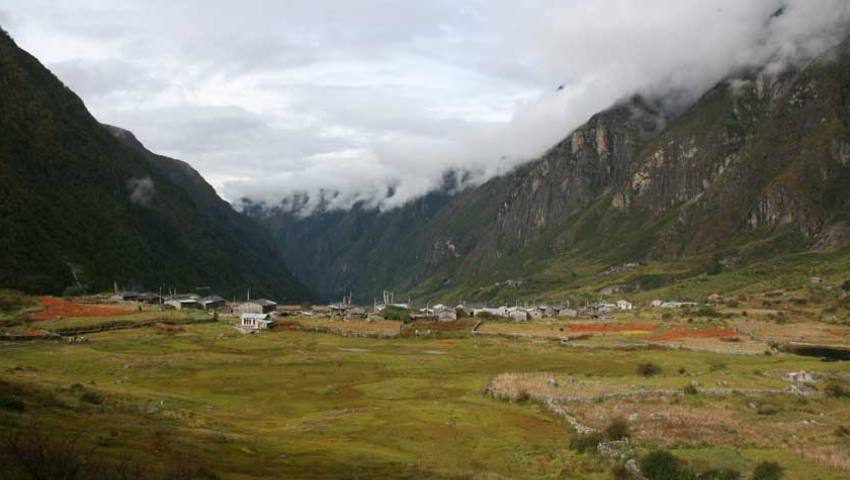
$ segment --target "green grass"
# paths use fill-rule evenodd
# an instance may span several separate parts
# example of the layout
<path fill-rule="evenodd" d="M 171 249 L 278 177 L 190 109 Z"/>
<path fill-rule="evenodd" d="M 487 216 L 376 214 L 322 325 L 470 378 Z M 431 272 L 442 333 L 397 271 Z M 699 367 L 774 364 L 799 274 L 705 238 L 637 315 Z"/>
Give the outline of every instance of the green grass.
<path fill-rule="evenodd" d="M 490 399 L 481 393 L 489 378 L 503 372 L 558 372 L 566 375 L 593 376 L 615 383 L 635 381 L 635 364 L 651 360 L 664 370 L 652 383 L 681 386 L 680 366 L 704 376 L 700 380 L 757 378 L 754 370 L 842 370 L 843 366 L 795 356 L 744 358 L 671 351 L 576 351 L 553 344 L 486 338 L 427 340 L 345 338 L 331 335 L 289 331 L 242 335 L 222 323 L 187 326 L 185 332 L 167 336 L 150 329 L 123 330 L 92 335 L 92 343 L 79 345 L 50 343 L 0 344 L 0 378 L 26 405 L 24 412 L 0 411 L 0 426 L 26 425 L 31 418 L 52 432 L 80 432 L 107 457 L 131 456 L 161 466 L 190 459 L 217 472 L 221 478 L 609 478 L 607 461 L 568 450 L 573 435 L 564 422 L 533 401 L 519 404 Z M 839 478 L 808 461 L 805 470 L 824 474 L 820 478 Z M 93 392 L 104 400 L 101 405 L 81 399 L 85 392 Z M 793 471 L 802 461 L 791 455 L 786 459 Z M 770 455 L 755 448 L 747 458 Z M 711 369 L 722 361 L 723 371 Z"/>

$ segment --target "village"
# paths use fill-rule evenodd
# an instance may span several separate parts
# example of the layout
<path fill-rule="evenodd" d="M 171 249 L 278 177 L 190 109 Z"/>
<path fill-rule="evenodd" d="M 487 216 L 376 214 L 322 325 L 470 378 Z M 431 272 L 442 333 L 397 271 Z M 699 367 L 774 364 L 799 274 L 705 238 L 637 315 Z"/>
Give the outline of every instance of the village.
<path fill-rule="evenodd" d="M 396 303 L 394 292 L 384 291 L 380 302 L 376 299 L 370 307 L 354 304 L 351 295 L 343 296 L 340 301 L 326 305 L 281 305 L 273 300 L 262 298 L 250 299 L 250 291 L 244 300 L 233 299 L 229 301 L 219 295 L 179 294 L 161 295 L 151 292 L 120 291 L 116 289 L 107 301 L 112 303 L 139 304 L 164 310 L 204 310 L 216 316 L 221 315 L 237 317 L 241 328 L 249 330 L 261 330 L 273 327 L 277 318 L 293 317 L 322 318 L 349 321 L 377 321 L 389 319 L 411 321 L 451 322 L 466 318 L 518 322 L 552 319 L 611 319 L 611 313 L 640 310 L 641 306 L 626 300 L 587 302 L 579 306 L 567 302 L 554 304 L 527 304 L 511 306 L 490 306 L 483 304 L 462 302 L 454 306 L 441 304 L 418 306 L 410 300 Z M 688 301 L 654 300 L 645 307 L 650 308 L 672 309 L 698 307 L 700 303 Z M 720 303 L 721 299 L 718 294 L 708 298 L 708 304 Z"/>
<path fill-rule="evenodd" d="M 426 447 L 431 461 L 411 452 L 407 462 L 440 471 L 446 464 L 469 470 L 478 468 L 462 456 L 450 456 L 434 442 L 416 442 L 423 429 L 459 451 L 479 442 L 484 431 L 497 442 L 484 453 L 494 459 L 506 447 L 548 472 L 540 478 L 556 478 L 565 462 L 586 478 L 609 478 L 607 471 L 627 464 L 633 473 L 655 444 L 681 455 L 702 454 L 714 465 L 724 465 L 729 453 L 721 445 L 758 446 L 734 455 L 738 471 L 749 471 L 766 455 L 780 454 L 792 478 L 802 478 L 810 468 L 830 480 L 849 472 L 843 440 L 850 381 L 844 362 L 850 358 L 850 326 L 841 321 L 847 292 L 843 285 L 809 279 L 802 287 L 742 295 L 709 294 L 701 301 L 608 295 L 592 300 L 489 305 L 470 302 L 418 303 L 387 290 L 369 304 L 356 304 L 350 292 L 331 304 L 281 304 L 269 298 L 226 298 L 202 288 L 195 293 L 137 291 L 115 287 L 112 292 L 75 297 L 21 297 L 21 311 L 1 319 L 0 345 L 7 354 L 0 364 L 11 389 L 0 384 L 0 401 L 13 405 L 21 397 L 27 410 L 49 409 L 53 417 L 67 419 L 68 412 L 39 404 L 39 398 L 57 397 L 46 405 L 71 405 L 90 416 L 138 410 L 147 422 L 181 422 L 183 442 L 204 444 L 204 461 L 221 469 L 253 469 L 258 456 L 281 475 L 314 468 L 313 437 L 335 456 L 350 454 L 333 440 L 346 431 L 376 445 L 376 453 L 398 443 L 400 427 L 413 452 Z M 607 433 L 617 421 L 629 436 L 625 439 Z M 499 464 L 494 468 L 511 478 L 514 466 Z M 223 432 L 208 438 L 208 424 Z M 120 439 L 135 435 L 117 428 Z M 253 431 L 249 441 L 235 432 Z M 775 431 L 779 434 L 765 438 L 759 431 Z M 56 353 L 68 361 L 53 363 Z M 534 468 L 515 475 L 526 478 Z"/>

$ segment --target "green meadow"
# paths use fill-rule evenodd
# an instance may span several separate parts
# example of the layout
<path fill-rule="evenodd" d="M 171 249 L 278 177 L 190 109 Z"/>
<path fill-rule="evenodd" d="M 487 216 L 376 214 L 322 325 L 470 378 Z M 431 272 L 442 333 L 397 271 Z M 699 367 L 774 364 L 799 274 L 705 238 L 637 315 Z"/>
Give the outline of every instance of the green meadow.
<path fill-rule="evenodd" d="M 0 423 L 4 430 L 29 429 L 69 438 L 91 447 L 100 459 L 143 466 L 150 478 L 169 477 L 175 468 L 197 467 L 218 478 L 353 478 L 530 478 L 611 478 L 609 461 L 596 455 L 577 453 L 568 447 L 575 434 L 565 421 L 534 401 L 513 402 L 493 399 L 483 393 L 490 378 L 505 372 L 547 372 L 615 382 L 635 382 L 635 365 L 653 361 L 666 373 L 653 382 L 680 387 L 685 381 L 674 371 L 685 371 L 745 379 L 760 371 L 814 370 L 824 372 L 847 371 L 843 364 L 796 356 L 746 357 L 658 350 L 636 351 L 565 349 L 556 343 L 473 337 L 446 339 L 370 339 L 291 331 L 272 331 L 245 336 L 223 323 L 184 326 L 168 330 L 149 328 L 91 334 L 91 343 L 70 345 L 60 342 L 0 343 L 0 399 L 19 399 L 24 409 L 0 409 Z M 786 451 L 751 447 L 735 451 L 734 461 L 745 471 L 757 460 L 779 454 L 791 478 L 845 479 L 847 474 Z M 674 450 L 708 465 L 730 461 L 719 445 Z M 835 399 L 822 408 L 838 413 L 848 411 L 848 400 Z"/>

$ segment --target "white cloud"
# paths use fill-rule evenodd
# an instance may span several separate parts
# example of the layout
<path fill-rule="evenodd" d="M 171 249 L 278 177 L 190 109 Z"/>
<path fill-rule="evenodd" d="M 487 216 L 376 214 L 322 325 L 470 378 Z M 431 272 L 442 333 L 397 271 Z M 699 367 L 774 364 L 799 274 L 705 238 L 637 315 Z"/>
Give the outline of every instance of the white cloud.
<path fill-rule="evenodd" d="M 645 92 L 687 103 L 738 67 L 807 58 L 841 37 L 850 18 L 850 3 L 843 0 L 644 0 L 535 0 L 527 2 L 470 0 L 417 2 L 369 0 L 263 2 L 259 0 L 186 2 L 81 0 L 58 3 L 41 0 L 8 0 L 16 22 L 4 25 L 21 45 L 42 60 L 81 95 L 99 120 L 133 130 L 150 149 L 189 161 L 231 201 L 243 196 L 275 202 L 295 192 L 338 192 L 331 204 L 342 208 L 359 199 L 393 207 L 438 186 L 446 169 L 471 171 L 471 180 L 478 183 L 541 153 L 594 113 L 635 92 Z M 785 14 L 769 22 L 770 15 L 785 4 Z"/>

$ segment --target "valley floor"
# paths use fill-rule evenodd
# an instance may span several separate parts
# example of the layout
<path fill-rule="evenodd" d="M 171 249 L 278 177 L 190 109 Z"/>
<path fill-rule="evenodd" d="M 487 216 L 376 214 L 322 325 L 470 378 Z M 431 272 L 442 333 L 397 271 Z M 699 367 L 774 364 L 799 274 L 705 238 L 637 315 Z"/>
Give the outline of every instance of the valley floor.
<path fill-rule="evenodd" d="M 160 328 L 139 328 L 91 334 L 89 343 L 46 342 L 0 342 L 0 424 L 7 433 L 20 428 L 44 433 L 49 438 L 76 438 L 102 461 L 141 466 L 149 478 L 322 478 L 611 478 L 611 460 L 595 453 L 580 453 L 569 447 L 576 434 L 567 417 L 589 428 L 603 429 L 613 417 L 628 418 L 638 454 L 665 447 L 699 468 L 730 467 L 746 473 L 760 460 L 778 460 L 789 479 L 847 479 L 850 439 L 841 436 L 841 426 L 850 427 L 850 400 L 823 395 L 824 383 L 850 374 L 847 364 L 787 354 L 750 356 L 671 350 L 572 349 L 551 341 L 490 336 L 460 336 L 456 338 L 357 338 L 288 329 L 245 335 L 223 322 Z M 803 370 L 817 373 L 816 394 L 809 397 L 786 394 L 754 396 L 739 392 L 715 395 L 713 389 L 788 389 L 785 373 Z M 589 401 L 569 397 L 574 392 L 630 393 L 648 389 L 671 390 L 648 399 L 623 395 Z M 649 363 L 661 369 L 656 376 L 639 375 L 636 366 Z M 698 393 L 682 394 L 683 386 L 698 383 Z"/>

